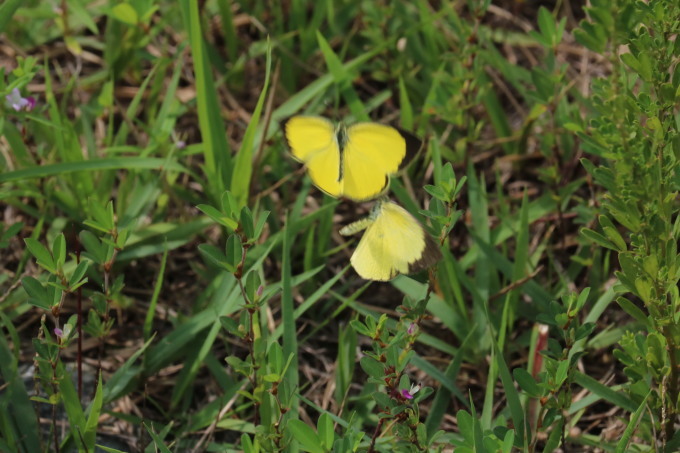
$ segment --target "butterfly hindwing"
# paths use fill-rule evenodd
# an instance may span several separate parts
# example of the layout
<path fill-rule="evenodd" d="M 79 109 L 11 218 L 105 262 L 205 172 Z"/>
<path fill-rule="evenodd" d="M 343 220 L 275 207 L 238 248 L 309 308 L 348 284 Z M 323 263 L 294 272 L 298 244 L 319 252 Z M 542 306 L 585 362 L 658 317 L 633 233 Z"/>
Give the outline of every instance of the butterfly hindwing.
<path fill-rule="evenodd" d="M 351 259 L 351 263 L 359 275 L 365 279 L 385 281 L 391 279 L 400 273 L 408 274 L 416 272 L 431 266 L 441 258 L 441 254 L 436 243 L 428 234 L 420 223 L 408 211 L 394 203 L 388 202 L 379 202 L 373 214 L 373 222 L 368 226 Z"/>

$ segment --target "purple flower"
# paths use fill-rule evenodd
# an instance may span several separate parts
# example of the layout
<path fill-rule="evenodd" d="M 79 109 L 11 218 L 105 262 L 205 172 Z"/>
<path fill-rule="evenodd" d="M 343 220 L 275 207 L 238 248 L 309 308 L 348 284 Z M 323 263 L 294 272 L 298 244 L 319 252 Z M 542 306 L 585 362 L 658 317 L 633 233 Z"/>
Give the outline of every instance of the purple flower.
<path fill-rule="evenodd" d="M 62 329 L 58 328 L 55 328 L 53 331 L 56 337 L 60 338 L 63 337 L 63 333 Z"/>
<path fill-rule="evenodd" d="M 32 96 L 27 96 L 29 97 L 25 98 L 28 102 L 27 107 L 27 111 L 30 111 L 35 107 L 36 103 L 36 99 Z"/>
<path fill-rule="evenodd" d="M 413 395 L 407 390 L 406 389 L 402 389 L 401 392 L 402 396 L 406 399 L 410 400 L 413 399 Z"/>
<path fill-rule="evenodd" d="M 422 388 L 419 384 L 413 384 L 409 390 L 403 389 L 401 390 L 401 394 L 405 399 L 409 400 L 413 399 L 415 394 Z"/>
<path fill-rule="evenodd" d="M 177 148 L 177 149 L 181 150 L 185 149 L 187 145 L 185 141 L 181 140 L 180 140 L 176 142 L 175 145 Z"/>
<path fill-rule="evenodd" d="M 23 110 L 28 111 L 32 110 L 35 107 L 36 101 L 32 96 L 25 98 L 22 97 L 18 88 L 14 88 L 10 94 L 6 95 L 6 99 L 8 103 L 14 110 L 18 112 Z"/>
<path fill-rule="evenodd" d="M 412 335 L 416 332 L 417 328 L 417 325 L 414 323 L 410 323 L 407 329 L 407 333 L 410 335 Z"/>

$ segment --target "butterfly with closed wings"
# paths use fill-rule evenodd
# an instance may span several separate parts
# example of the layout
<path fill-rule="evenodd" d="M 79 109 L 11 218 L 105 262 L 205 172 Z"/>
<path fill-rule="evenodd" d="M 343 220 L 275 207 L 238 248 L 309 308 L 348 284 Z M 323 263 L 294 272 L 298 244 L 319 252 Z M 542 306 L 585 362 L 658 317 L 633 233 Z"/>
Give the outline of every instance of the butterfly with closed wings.
<path fill-rule="evenodd" d="M 400 273 L 411 274 L 427 268 L 435 264 L 442 257 L 439 247 L 432 237 L 428 234 L 418 220 L 402 207 L 392 202 L 382 199 L 377 202 L 368 218 L 363 219 L 346 226 L 339 231 L 341 235 L 351 235 L 363 230 L 366 230 L 350 260 L 353 267 L 363 279 L 383 281 L 390 280 Z"/>

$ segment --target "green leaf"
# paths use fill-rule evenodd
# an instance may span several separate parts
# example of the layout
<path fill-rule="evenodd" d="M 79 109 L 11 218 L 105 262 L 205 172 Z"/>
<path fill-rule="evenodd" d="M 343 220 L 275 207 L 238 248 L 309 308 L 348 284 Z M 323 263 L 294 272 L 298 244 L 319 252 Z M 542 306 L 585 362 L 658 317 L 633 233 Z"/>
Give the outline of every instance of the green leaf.
<path fill-rule="evenodd" d="M 80 240 L 91 259 L 98 264 L 104 264 L 109 257 L 108 254 L 108 250 L 109 246 L 102 243 L 96 235 L 87 230 L 82 230 L 79 235 Z"/>
<path fill-rule="evenodd" d="M 242 338 L 246 331 L 239 331 L 239 323 L 234 319 L 227 316 L 223 316 L 219 318 L 223 328 L 232 335 L 237 336 Z"/>
<path fill-rule="evenodd" d="M 135 9 L 128 3 L 119 3 L 112 8 L 110 13 L 111 17 L 132 26 L 137 25 L 139 20 L 138 15 Z"/>
<path fill-rule="evenodd" d="M 321 442 L 316 432 L 301 420 L 293 419 L 287 423 L 287 428 L 291 433 L 294 439 L 296 439 L 301 445 L 302 450 L 305 451 L 315 453 L 324 453 L 324 449 L 322 447 Z"/>
<path fill-rule="evenodd" d="M 216 222 L 228 228 L 229 230 L 234 231 L 238 227 L 238 223 L 234 220 L 228 216 L 224 214 L 215 208 L 209 205 L 201 204 L 197 206 L 197 210 L 198 209 Z"/>
<path fill-rule="evenodd" d="M 66 244 L 64 235 L 60 232 L 55 238 L 52 245 L 52 254 L 53 258 L 58 270 L 62 268 L 65 262 L 66 258 Z"/>
<path fill-rule="evenodd" d="M 598 24 L 594 24 L 584 21 L 580 23 L 580 29 L 576 29 L 573 33 L 576 41 L 593 51 L 597 53 L 602 54 L 606 48 L 607 38 L 604 28 Z"/>
<path fill-rule="evenodd" d="M 245 433 L 243 433 L 241 437 L 241 447 L 243 451 L 243 453 L 258 453 L 259 449 L 256 450 L 251 439 L 249 435 Z"/>
<path fill-rule="evenodd" d="M 81 281 L 86 273 L 89 266 L 89 261 L 84 260 L 79 263 L 71 276 L 69 280 L 68 287 L 69 285 L 69 291 L 72 291 L 76 289 L 87 281 L 87 279 Z"/>
<path fill-rule="evenodd" d="M 569 364 L 570 364 L 569 360 L 563 360 L 559 362 L 555 375 L 554 379 L 557 386 L 561 386 L 566 379 L 568 374 L 569 368 Z"/>
<path fill-rule="evenodd" d="M 45 246 L 44 246 L 38 241 L 32 238 L 25 238 L 24 241 L 30 253 L 36 258 L 37 264 L 41 266 L 51 273 L 56 274 L 57 272 L 57 266 L 51 254 Z"/>
<path fill-rule="evenodd" d="M 548 9 L 543 6 L 540 6 L 538 14 L 538 25 L 542 35 L 551 47 L 556 45 L 559 41 L 560 37 L 557 36 L 557 28 L 556 24 L 555 19 L 549 11 Z"/>
<path fill-rule="evenodd" d="M 598 233 L 591 229 L 587 228 L 582 228 L 580 231 L 581 236 L 603 247 L 613 250 L 618 251 L 622 251 L 604 236 Z"/>
<path fill-rule="evenodd" d="M 638 58 L 639 64 L 639 73 L 642 79 L 647 82 L 652 82 L 654 69 L 652 61 L 650 55 L 644 51 L 639 54 Z"/>
<path fill-rule="evenodd" d="M 523 368 L 515 368 L 513 371 L 513 375 L 522 390 L 524 390 L 529 396 L 537 398 L 543 396 L 544 392 L 542 388 L 538 384 L 531 374 Z"/>
<path fill-rule="evenodd" d="M 202 255 L 215 265 L 222 269 L 226 270 L 231 273 L 235 272 L 235 267 L 231 264 L 229 260 L 217 247 L 207 244 L 200 244 L 198 248 Z"/>
<path fill-rule="evenodd" d="M 270 213 L 269 211 L 264 211 L 259 215 L 256 226 L 255 227 L 253 236 L 252 240 L 255 241 L 259 238 L 262 233 L 268 217 Z"/>
<path fill-rule="evenodd" d="M 324 412 L 319 418 L 317 423 L 317 427 L 318 435 L 321 440 L 321 445 L 325 451 L 331 451 L 335 438 L 334 427 L 333 421 L 329 414 Z"/>
<path fill-rule="evenodd" d="M 22 278 L 22 285 L 24 289 L 29 296 L 29 303 L 40 308 L 48 310 L 52 309 L 51 300 L 44 286 L 36 278 L 29 276 Z"/>
<path fill-rule="evenodd" d="M 625 53 L 621 55 L 620 54 L 620 58 L 624 64 L 625 64 L 631 69 L 639 73 L 640 69 L 640 64 L 639 62 L 632 53 Z"/>
<path fill-rule="evenodd" d="M 233 234 L 228 237 L 226 244 L 226 265 L 231 268 L 236 269 L 240 265 L 243 255 L 243 247 L 240 240 L 239 235 Z"/>
<path fill-rule="evenodd" d="M 275 342 L 270 345 L 267 355 L 269 369 L 275 373 L 280 374 L 284 372 L 283 351 L 280 344 Z"/>
<path fill-rule="evenodd" d="M 374 378 L 379 379 L 383 378 L 385 373 L 384 366 L 374 358 L 367 356 L 365 356 L 360 359 L 360 364 L 362 368 L 369 376 Z"/>
<path fill-rule="evenodd" d="M 245 287 L 246 293 L 248 300 L 252 302 L 256 301 L 259 297 L 257 293 L 261 286 L 260 274 L 256 271 L 250 271 L 247 275 L 245 281 Z"/>
<path fill-rule="evenodd" d="M 111 201 L 105 207 L 100 204 L 100 202 L 93 198 L 90 198 L 88 204 L 89 210 L 89 214 L 95 222 L 93 223 L 85 221 L 86 224 L 106 233 L 112 233 L 115 226 L 113 211 L 113 205 Z"/>
<path fill-rule="evenodd" d="M 625 241 L 609 218 L 606 216 L 602 215 L 598 217 L 600 223 L 607 238 L 617 247 L 618 251 L 623 251 L 627 250 L 627 246 Z"/>
<path fill-rule="evenodd" d="M 254 239 L 254 225 L 252 212 L 250 210 L 247 206 L 244 206 L 240 214 L 240 225 L 243 230 L 243 232 L 248 241 Z"/>
<path fill-rule="evenodd" d="M 651 326 L 649 325 L 649 321 L 646 314 L 632 302 L 628 299 L 622 296 L 621 296 L 616 299 L 616 301 L 623 310 L 639 322 L 647 326 L 651 329 Z"/>

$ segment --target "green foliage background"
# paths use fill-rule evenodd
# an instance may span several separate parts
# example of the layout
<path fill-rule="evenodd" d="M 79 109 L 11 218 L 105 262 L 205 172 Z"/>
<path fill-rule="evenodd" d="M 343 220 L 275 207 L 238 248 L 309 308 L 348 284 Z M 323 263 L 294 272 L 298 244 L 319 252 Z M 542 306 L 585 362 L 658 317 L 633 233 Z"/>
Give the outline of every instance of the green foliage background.
<path fill-rule="evenodd" d="M 57 3 L 7 0 L 0 5 L 0 94 L 35 98 L 34 109 L 0 105 L 0 292 L 0 451 L 136 451 L 559 451 L 679 451 L 680 437 L 676 429 L 680 380 L 678 167 L 680 115 L 680 5 L 671 0 L 558 3 L 552 9 L 516 2 L 265 1 L 91 2 L 80 0 Z M 348 122 L 371 120 L 403 127 L 427 139 L 426 149 L 404 174 L 391 180 L 390 196 L 421 219 L 440 242 L 444 258 L 430 275 L 399 276 L 390 283 L 363 282 L 348 265 L 355 243 L 341 238 L 336 231 L 369 211 L 370 203 L 358 204 L 322 196 L 287 153 L 278 123 L 301 112 Z"/>

